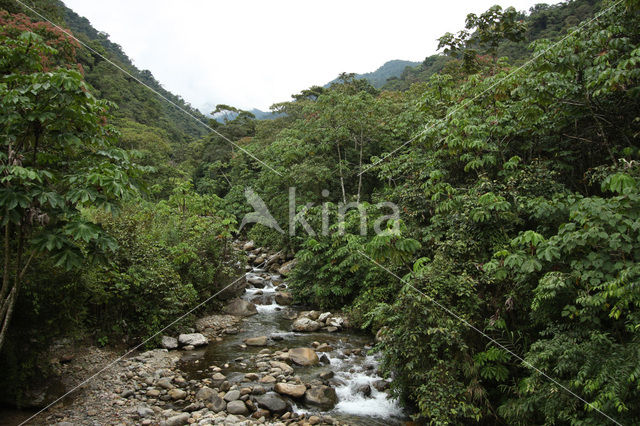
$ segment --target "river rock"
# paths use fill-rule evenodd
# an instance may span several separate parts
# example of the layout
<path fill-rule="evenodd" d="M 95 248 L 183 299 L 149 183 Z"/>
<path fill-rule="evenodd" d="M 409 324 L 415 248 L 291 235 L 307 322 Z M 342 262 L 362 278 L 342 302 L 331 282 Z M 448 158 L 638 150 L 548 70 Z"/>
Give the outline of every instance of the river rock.
<path fill-rule="evenodd" d="M 334 377 L 334 372 L 332 371 L 328 371 L 319 374 L 320 379 L 324 380 L 328 380 Z"/>
<path fill-rule="evenodd" d="M 257 287 L 261 288 L 264 287 L 265 283 L 265 279 L 255 274 L 251 273 L 250 273 L 246 275 L 246 279 L 248 283 L 254 285 L 252 286 Z"/>
<path fill-rule="evenodd" d="M 241 395 L 239 390 L 232 390 L 228 392 L 227 392 L 224 397 L 224 400 L 228 402 L 234 401 L 240 399 L 240 397 Z"/>
<path fill-rule="evenodd" d="M 375 389 L 381 392 L 386 390 L 388 388 L 389 384 L 387 381 L 383 380 L 377 380 L 372 383 L 372 384 Z"/>
<path fill-rule="evenodd" d="M 319 407 L 325 409 L 331 409 L 336 405 L 337 401 L 337 396 L 334 388 L 327 386 L 323 385 L 321 386 L 314 386 L 309 389 L 305 392 L 305 403 Z"/>
<path fill-rule="evenodd" d="M 178 340 L 175 338 L 168 336 L 163 336 L 161 340 L 161 346 L 166 349 L 170 350 L 178 348 Z"/>
<path fill-rule="evenodd" d="M 331 312 L 325 312 L 321 314 L 320 314 L 317 320 L 318 322 L 325 323 L 330 316 L 331 316 Z"/>
<path fill-rule="evenodd" d="M 181 414 L 174 416 L 168 418 L 164 423 L 164 425 L 169 426 L 181 426 L 187 424 L 190 418 L 190 414 L 188 413 L 181 413 Z"/>
<path fill-rule="evenodd" d="M 280 369 L 285 374 L 292 374 L 294 371 L 292 367 L 286 363 L 285 362 L 277 361 L 271 361 L 268 363 L 272 366 L 271 367 Z"/>
<path fill-rule="evenodd" d="M 309 318 L 304 317 L 296 320 L 292 325 L 293 330 L 295 331 L 308 332 L 312 332 L 316 331 L 320 329 L 322 325 L 319 323 Z"/>
<path fill-rule="evenodd" d="M 207 401 L 211 400 L 214 395 L 218 396 L 217 395 L 217 392 L 210 388 L 205 386 L 206 387 L 203 387 L 197 392 L 195 396 L 196 400 Z"/>
<path fill-rule="evenodd" d="M 150 408 L 146 406 L 138 406 L 136 410 L 138 415 L 143 418 L 152 416 L 154 415 L 154 411 Z"/>
<path fill-rule="evenodd" d="M 244 342 L 247 346 L 266 346 L 267 344 L 267 337 L 265 336 L 260 336 L 258 337 L 254 337 L 245 339 Z"/>
<path fill-rule="evenodd" d="M 187 395 L 185 391 L 181 389 L 176 388 L 168 391 L 168 394 L 171 399 L 176 400 L 184 399 Z"/>
<path fill-rule="evenodd" d="M 275 293 L 275 300 L 277 304 L 282 305 L 291 305 L 293 302 L 293 297 L 291 293 L 289 292 L 280 291 Z"/>
<path fill-rule="evenodd" d="M 356 392 L 361 394 L 366 397 L 369 397 L 371 394 L 372 390 L 370 385 L 368 384 L 363 384 L 356 387 Z"/>
<path fill-rule="evenodd" d="M 254 249 L 255 247 L 255 242 L 252 240 L 245 243 L 242 248 L 245 251 L 249 251 Z"/>
<path fill-rule="evenodd" d="M 248 409 L 246 405 L 243 401 L 239 400 L 235 400 L 233 401 L 232 401 L 227 404 L 226 411 L 231 414 L 244 415 L 248 414 Z"/>
<path fill-rule="evenodd" d="M 288 355 L 290 360 L 296 364 L 303 366 L 308 366 L 317 364 L 320 361 L 315 351 L 310 348 L 294 348 L 290 349 Z"/>
<path fill-rule="evenodd" d="M 217 393 L 213 395 L 212 395 L 210 399 L 210 403 L 206 405 L 210 410 L 216 413 L 220 412 L 226 409 L 226 403 Z"/>
<path fill-rule="evenodd" d="M 278 269 L 278 273 L 283 276 L 287 276 L 291 274 L 292 269 L 296 266 L 298 260 L 294 259 L 285 263 Z"/>
<path fill-rule="evenodd" d="M 240 298 L 232 300 L 228 305 L 224 307 L 223 311 L 228 314 L 232 315 L 241 316 L 249 316 L 257 314 L 257 309 L 254 304 Z"/>
<path fill-rule="evenodd" d="M 344 319 L 340 317 L 331 317 L 326 321 L 327 326 L 331 326 L 339 328 L 342 328 L 344 325 Z"/>
<path fill-rule="evenodd" d="M 155 384 L 158 386 L 168 390 L 172 389 L 175 387 L 172 383 L 173 378 L 171 377 L 165 377 L 158 379 Z"/>
<path fill-rule="evenodd" d="M 278 383 L 274 386 L 275 392 L 295 398 L 300 398 L 305 394 L 306 390 L 306 386 L 302 384 Z"/>
<path fill-rule="evenodd" d="M 199 333 L 192 333 L 188 334 L 179 334 L 178 340 L 179 344 L 183 346 L 192 346 L 196 347 L 206 345 L 208 344 L 208 340 L 203 334 Z"/>
<path fill-rule="evenodd" d="M 281 396 L 274 392 L 270 392 L 256 398 L 256 402 L 260 406 L 267 409 L 273 413 L 281 414 L 287 410 L 287 404 L 285 400 Z"/>
<path fill-rule="evenodd" d="M 334 350 L 334 348 L 326 343 L 322 343 L 315 349 L 317 353 L 318 352 L 330 352 Z"/>

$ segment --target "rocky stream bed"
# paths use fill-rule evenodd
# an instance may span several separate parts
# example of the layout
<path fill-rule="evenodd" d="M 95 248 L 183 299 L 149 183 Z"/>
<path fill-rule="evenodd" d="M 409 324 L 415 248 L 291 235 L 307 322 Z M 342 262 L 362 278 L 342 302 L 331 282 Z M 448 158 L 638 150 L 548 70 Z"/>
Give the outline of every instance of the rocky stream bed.
<path fill-rule="evenodd" d="M 249 242 L 236 246 L 248 254 L 248 261 L 244 292 L 241 297 L 229 301 L 221 314 L 197 319 L 192 333 L 162 337 L 162 348 L 151 350 L 119 361 L 65 400 L 31 420 L 28 424 L 87 425 L 141 425 L 232 424 L 238 425 L 259 424 L 316 424 L 385 425 L 401 423 L 405 418 L 401 409 L 387 395 L 388 382 L 379 377 L 377 356 L 368 354 L 372 346 L 372 337 L 348 328 L 347 318 L 335 313 L 304 310 L 292 304 L 291 294 L 287 291 L 286 276 L 295 263 L 284 259 L 279 253 L 271 254 Z M 60 376 L 65 378 L 67 388 L 71 388 L 119 356 L 116 352 L 94 348 L 87 348 L 68 360 L 60 360 Z M 27 418 L 26 414 L 14 422 L 18 424 Z"/>

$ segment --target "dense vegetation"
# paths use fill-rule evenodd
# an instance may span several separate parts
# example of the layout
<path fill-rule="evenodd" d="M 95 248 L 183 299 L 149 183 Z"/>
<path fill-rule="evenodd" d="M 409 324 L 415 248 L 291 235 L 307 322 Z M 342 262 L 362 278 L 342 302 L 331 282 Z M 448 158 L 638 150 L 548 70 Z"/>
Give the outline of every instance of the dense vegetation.
<path fill-rule="evenodd" d="M 2 81 L 4 121 L 2 205 L 8 270 L 21 276 L 23 252 L 34 258 L 20 280 L 22 288 L 3 352 L 3 364 L 16 366 L 17 353 L 33 343 L 19 337 L 27 335 L 46 347 L 46 338 L 75 332 L 105 344 L 128 335 L 128 345 L 150 334 L 175 314 L 211 294 L 233 275 L 228 245 L 237 224 L 250 209 L 243 194 L 248 186 L 264 199 L 277 222 L 287 230 L 291 187 L 295 187 L 296 206 L 314 232 L 306 232 L 299 222 L 294 236 L 256 225 L 242 232 L 261 244 L 297 253 L 298 264 L 290 281 L 299 301 L 322 308 L 348 310 L 353 323 L 378 335 L 386 373 L 393 378 L 393 392 L 422 423 L 605 424 L 608 416 L 623 424 L 639 424 L 640 329 L 638 281 L 640 277 L 640 18 L 635 0 L 620 3 L 578 0 L 551 7 L 538 4 L 527 18 L 511 9 L 493 8 L 479 16 L 469 15 L 465 31 L 441 37 L 443 52 L 380 90 L 349 73 L 328 87 L 315 86 L 272 108 L 284 116 L 257 122 L 250 113 L 221 104 L 219 112 L 232 111 L 228 119 L 209 123 L 219 132 L 194 140 L 181 139 L 158 118 L 129 115 L 125 99 L 105 89 L 98 70 L 95 82 L 85 83 L 75 64 L 85 54 L 49 26 L 4 14 L 0 23 L 3 49 Z M 105 123 L 107 104 L 92 97 L 97 93 L 116 100 L 125 113 L 115 113 L 113 128 Z M 59 94 L 69 101 L 49 112 L 31 96 Z M 99 145 L 98 162 L 82 157 L 86 138 Z M 90 167 L 118 175 L 108 188 Z M 380 202 L 392 202 L 400 208 L 400 220 L 387 220 L 391 210 Z M 25 151 L 20 164 L 8 162 L 17 143 Z M 81 126 L 52 125 L 56 113 Z M 58 146 L 75 154 L 64 163 L 56 155 Z M 229 139 L 267 163 L 267 167 L 223 139 Z M 360 203 L 341 217 L 340 206 L 350 202 Z M 6 195 L 19 190 L 26 193 L 13 201 Z M 33 220 L 37 212 L 54 220 Z M 17 368 L 5 375 L 19 380 Z M 361 229 L 361 212 L 369 218 Z M 32 58 L 18 67 L 16 59 Z M 584 19 L 600 12 L 597 21 Z M 63 257 L 65 248 L 77 255 Z"/>

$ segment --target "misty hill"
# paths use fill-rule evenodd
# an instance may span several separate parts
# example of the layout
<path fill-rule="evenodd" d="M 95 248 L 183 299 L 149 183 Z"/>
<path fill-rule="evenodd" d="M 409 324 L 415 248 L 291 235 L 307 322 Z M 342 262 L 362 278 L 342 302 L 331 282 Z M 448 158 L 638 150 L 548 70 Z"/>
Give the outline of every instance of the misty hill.
<path fill-rule="evenodd" d="M 391 60 L 387 62 L 374 71 L 362 74 L 356 74 L 356 78 L 364 79 L 368 80 L 370 84 L 376 88 L 381 88 L 389 78 L 396 77 L 400 77 L 404 71 L 406 67 L 414 67 L 420 65 L 420 62 L 416 62 L 404 60 L 399 60 Z M 339 80 L 335 79 L 324 86 L 327 87 Z"/>

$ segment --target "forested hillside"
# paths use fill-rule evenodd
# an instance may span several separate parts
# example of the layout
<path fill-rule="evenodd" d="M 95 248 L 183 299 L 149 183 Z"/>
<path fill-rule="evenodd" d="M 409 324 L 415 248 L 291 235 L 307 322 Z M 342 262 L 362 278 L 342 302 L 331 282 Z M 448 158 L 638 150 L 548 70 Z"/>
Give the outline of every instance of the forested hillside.
<path fill-rule="evenodd" d="M 579 1 L 569 1 L 553 5 L 549 5 L 542 3 L 538 4 L 525 13 L 515 11 L 516 18 L 526 23 L 526 29 L 523 33 L 522 40 L 516 41 L 506 39 L 500 40 L 497 48 L 499 57 L 508 57 L 511 63 L 516 64 L 520 63 L 531 55 L 530 45 L 534 40 L 543 39 L 555 41 L 566 35 L 569 30 L 591 18 L 601 7 L 602 0 L 583 0 Z M 434 73 L 441 72 L 449 57 L 441 54 L 427 56 L 424 61 L 417 66 L 407 68 L 400 74 L 394 77 L 390 77 L 382 87 L 386 90 L 407 90 L 411 84 L 418 82 L 426 82 Z M 471 46 L 477 47 L 472 41 Z"/>
<path fill-rule="evenodd" d="M 385 84 L 388 79 L 399 77 L 407 67 L 413 67 L 419 65 L 419 63 L 405 60 L 390 60 L 374 71 L 362 74 L 356 74 L 357 79 L 366 79 L 374 88 L 380 89 Z M 326 85 L 327 87 L 339 80 L 336 79 Z"/>
<path fill-rule="evenodd" d="M 347 315 L 351 324 L 374 339 L 391 392 L 418 424 L 640 424 L 640 291 L 640 4 L 635 0 L 574 0 L 553 6 L 537 5 L 527 16 L 511 8 L 494 7 L 482 14 L 467 16 L 467 28 L 439 39 L 441 52 L 378 88 L 353 74 L 342 74 L 329 87 L 313 86 L 272 107 L 278 118 L 257 121 L 252 113 L 218 104 L 222 119 L 207 122 L 217 132 L 204 134 L 195 120 L 188 118 L 48 24 L 27 17 L 9 0 L 0 0 L 2 147 L 0 152 L 3 280 L 0 296 L 0 360 L 3 370 L 1 394 L 5 402 L 30 404 L 28 389 L 53 374 L 38 359 L 60 337 L 103 347 L 157 347 L 159 339 L 144 340 L 243 274 L 232 240 L 248 240 L 296 260 L 287 282 L 297 304 Z M 119 47 L 59 3 L 42 0 L 37 7 L 156 89 L 162 89 L 149 73 L 137 71 Z M 237 228 L 256 204 L 248 204 L 247 188 L 260 197 L 284 232 L 258 224 Z M 190 318 L 221 308 L 220 297 L 189 314 Z M 309 223 L 289 231 L 289 219 L 296 212 Z M 189 326 L 177 322 L 168 332 L 181 332 Z M 172 100 L 188 108 L 179 98 L 163 91 Z"/>

